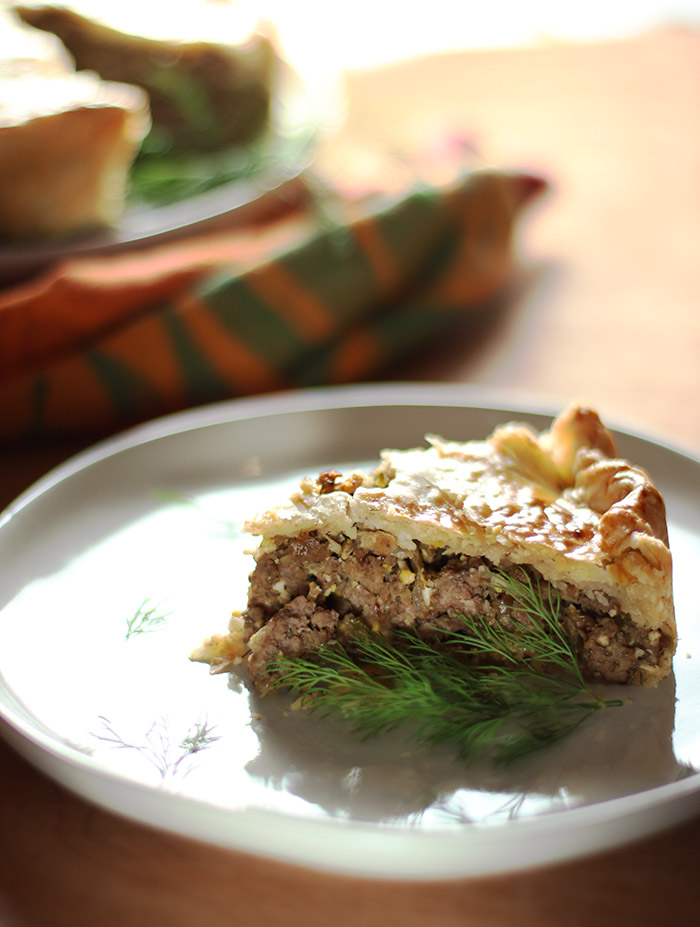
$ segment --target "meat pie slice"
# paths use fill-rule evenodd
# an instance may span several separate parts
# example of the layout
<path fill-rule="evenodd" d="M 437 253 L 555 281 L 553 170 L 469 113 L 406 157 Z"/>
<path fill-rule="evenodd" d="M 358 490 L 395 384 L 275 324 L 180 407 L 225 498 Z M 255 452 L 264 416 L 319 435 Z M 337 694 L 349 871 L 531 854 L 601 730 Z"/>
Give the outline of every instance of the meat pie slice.
<path fill-rule="evenodd" d="M 254 686 L 263 692 L 269 684 L 267 664 L 276 655 L 298 656 L 342 635 L 350 619 L 390 637 L 395 629 L 411 628 L 424 635 L 436 635 L 475 615 L 512 627 L 512 608 L 494 580 L 498 570 L 554 589 L 561 602 L 560 621 L 574 643 L 585 678 L 595 682 L 654 686 L 669 673 L 677 639 L 672 594 L 672 571 L 663 498 L 643 471 L 617 458 L 613 438 L 594 411 L 573 405 L 556 418 L 549 430 L 539 434 L 526 425 L 511 423 L 499 427 L 487 440 L 462 443 L 430 436 L 427 448 L 383 451 L 378 468 L 367 474 L 327 472 L 303 482 L 287 503 L 248 522 L 246 530 L 261 537 L 250 582 L 247 609 L 233 616 L 228 634 L 206 640 L 191 658 L 209 663 L 214 673 L 246 660 Z"/>

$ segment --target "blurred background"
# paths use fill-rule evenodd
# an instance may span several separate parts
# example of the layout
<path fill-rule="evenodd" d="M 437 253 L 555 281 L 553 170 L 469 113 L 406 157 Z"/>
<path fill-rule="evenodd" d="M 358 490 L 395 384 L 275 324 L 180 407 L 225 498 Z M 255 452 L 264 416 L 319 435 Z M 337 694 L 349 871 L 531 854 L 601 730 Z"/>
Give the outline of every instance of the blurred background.
<path fill-rule="evenodd" d="M 355 68 L 371 66 L 436 52 L 548 45 L 553 43 L 584 42 L 629 38 L 659 26 L 694 27 L 700 25 L 700 2 L 693 0 L 642 0 L 613 3 L 597 0 L 581 4 L 562 3 L 557 0 L 533 0 L 525 4 L 512 0 L 494 0 L 488 4 L 471 2 L 456 3 L 451 0 L 433 0 L 429 3 L 411 4 L 389 0 L 358 0 L 344 10 L 321 0 L 305 0 L 292 4 L 279 0 L 269 0 L 261 4 L 294 48 L 309 55 L 323 55 L 324 50 L 342 67 Z"/>
<path fill-rule="evenodd" d="M 531 0 L 527 4 L 508 0 L 493 0 L 489 4 L 435 0 L 429 3 L 411 4 L 394 0 L 358 0 L 346 6 L 315 0 L 298 0 L 293 4 L 283 0 L 182 0 L 175 5 L 167 0 L 67 0 L 54 5 L 74 8 L 89 16 L 105 17 L 118 27 L 130 27 L 144 34 L 175 35 L 184 33 L 222 39 L 221 22 L 234 30 L 256 18 L 267 19 L 276 25 L 289 49 L 304 58 L 329 61 L 339 68 L 363 68 L 435 52 L 539 46 L 555 43 L 586 42 L 629 38 L 659 26 L 685 28 L 700 27 L 700 0 L 641 0 L 613 3 L 597 0 L 582 4 L 566 4 L 552 0 Z M 0 9 L 16 5 L 12 0 L 0 0 Z"/>
<path fill-rule="evenodd" d="M 375 184 L 388 188 L 408 165 L 411 180 L 446 163 L 462 171 L 483 166 L 541 177 L 548 190 L 517 223 L 514 249 L 523 270 L 498 307 L 489 301 L 484 314 L 466 313 L 463 328 L 429 352 L 423 343 L 402 367 L 344 367 L 343 378 L 447 379 L 547 396 L 560 405 L 576 395 L 603 407 L 609 416 L 658 431 L 669 430 L 694 447 L 700 442 L 697 420 L 681 411 L 688 396 L 700 392 L 696 295 L 700 289 L 696 253 L 700 236 L 700 137 L 695 127 L 700 106 L 700 0 L 639 0 L 635 3 L 590 2 L 579 6 L 544 0 L 521 3 L 494 0 L 488 4 L 434 0 L 422 4 L 369 0 L 340 5 L 318 0 L 183 0 L 177 4 L 152 0 L 81 0 L 69 5 L 124 30 L 150 36 L 234 41 L 256 22 L 268 23 L 282 56 L 308 79 L 303 91 L 338 85 L 340 106 L 322 111 L 331 131 L 318 133 L 314 118 L 306 120 L 313 155 L 302 178 L 349 201 Z M 22 330 L 16 345 L 30 345 L 47 325 L 26 323 L 29 297 L 40 319 L 53 313 L 52 286 L 62 292 L 97 273 L 94 285 L 125 289 L 131 266 L 64 267 L 68 281 L 44 276 L 34 290 L 4 294 Z M 202 230 L 183 208 L 175 221 L 167 210 L 155 213 L 162 224 L 151 231 L 149 210 L 126 212 L 118 244 L 143 246 L 145 228 L 159 246 L 159 234 L 192 234 L 190 251 L 173 257 L 177 269 L 188 259 L 198 279 L 207 272 L 196 237 Z M 301 383 L 296 379 L 244 384 L 233 382 L 232 364 L 211 360 L 226 396 Z M 77 252 L 19 254 L 19 244 L 0 251 L 4 270 L 14 272 L 25 257 L 52 272 L 60 258 L 80 256 Z M 120 325 L 160 305 L 143 297 L 140 277 L 125 302 Z M 50 368 L 66 384 L 54 395 L 84 395 L 74 386 L 83 363 L 75 350 L 75 368 Z M 217 265 L 248 248 L 252 235 L 244 243 L 215 241 Z M 586 358 L 597 355 L 603 344 L 614 361 L 590 378 Z M 261 152 L 257 163 L 282 165 L 278 147 Z M 230 233 L 246 210 L 230 209 L 227 220 Z M 131 348 L 139 357 L 141 332 L 134 329 Z M 65 313 L 72 331 L 77 295 Z M 7 392 L 7 409 L 19 407 L 15 392 Z M 201 216 L 219 218 L 207 199 Z M 312 283 L 323 289 L 322 267 Z M 94 297 L 87 288 L 85 318 Z M 64 358 L 65 346 L 46 359 Z M 166 294 L 175 299 L 174 276 Z M 219 398 L 204 390 L 198 399 Z M 277 190 L 278 176 L 267 187 Z"/>

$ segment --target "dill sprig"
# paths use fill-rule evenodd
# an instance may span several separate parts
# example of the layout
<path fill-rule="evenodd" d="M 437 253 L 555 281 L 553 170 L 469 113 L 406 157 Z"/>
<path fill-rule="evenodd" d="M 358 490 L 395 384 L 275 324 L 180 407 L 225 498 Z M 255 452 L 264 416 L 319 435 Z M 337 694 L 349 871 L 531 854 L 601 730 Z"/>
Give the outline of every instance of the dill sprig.
<path fill-rule="evenodd" d="M 163 718 L 151 724 L 141 742 L 128 741 L 116 731 L 109 719 L 103 716 L 99 716 L 104 733 L 91 735 L 101 741 L 123 750 L 131 750 L 137 752 L 156 768 L 161 778 L 173 777 L 178 773 L 187 775 L 189 768 L 184 763 L 220 739 L 214 734 L 215 727 L 209 724 L 207 720 L 198 721 L 189 728 L 184 736 L 177 744 L 173 744 L 167 721 Z"/>
<path fill-rule="evenodd" d="M 397 631 L 391 640 L 356 622 L 346 646 L 335 640 L 303 658 L 275 657 L 268 665 L 274 689 L 291 689 L 298 697 L 300 706 L 325 717 L 342 718 L 354 733 L 370 738 L 405 725 L 419 743 L 450 746 L 463 760 L 483 756 L 497 762 L 509 762 L 566 737 L 596 710 L 623 704 L 618 700 L 604 700 L 591 690 L 581 674 L 574 646 L 560 623 L 560 598 L 551 587 L 543 588 L 526 576 L 523 580 L 494 570 L 492 588 L 508 597 L 510 604 L 507 624 L 492 623 L 482 616 L 460 618 L 458 630 L 442 631 L 431 640 L 407 630 Z"/>
<path fill-rule="evenodd" d="M 163 613 L 159 611 L 160 606 L 151 606 L 149 598 L 145 598 L 134 614 L 126 619 L 126 625 L 125 640 L 127 641 L 136 636 L 152 632 L 160 628 L 167 620 L 169 613 Z"/>

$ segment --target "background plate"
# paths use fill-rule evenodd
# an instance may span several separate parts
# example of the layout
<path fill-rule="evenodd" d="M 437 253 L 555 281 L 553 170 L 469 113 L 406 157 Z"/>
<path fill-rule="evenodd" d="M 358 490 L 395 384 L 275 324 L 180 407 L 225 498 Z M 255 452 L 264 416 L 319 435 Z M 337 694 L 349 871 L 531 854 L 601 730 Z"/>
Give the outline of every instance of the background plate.
<path fill-rule="evenodd" d="M 226 228 L 252 221 L 265 212 L 270 198 L 283 199 L 299 175 L 313 163 L 317 145 L 323 136 L 337 128 L 342 120 L 344 104 L 340 82 L 331 74 L 322 79 L 305 75 L 302 70 L 284 64 L 281 69 L 278 92 L 273 102 L 270 128 L 261 140 L 250 146 L 252 166 L 245 176 L 204 193 L 164 205 L 150 205 L 131 200 L 118 227 L 83 238 L 43 244 L 0 244 L 0 285 L 15 283 L 62 259 L 116 253 L 163 243 L 197 233 L 215 230 L 225 220 Z"/>
<path fill-rule="evenodd" d="M 564 742 L 505 769 L 457 764 L 450 756 L 391 737 L 363 745 L 334 725 L 292 713 L 281 695 L 258 700 L 237 677 L 215 676 L 186 658 L 202 637 L 225 628 L 231 608 L 243 606 L 251 561 L 239 529 L 243 519 L 323 468 L 373 463 L 381 447 L 418 445 L 428 430 L 456 439 L 482 438 L 498 424 L 514 417 L 545 428 L 553 411 L 530 411 L 459 387 L 426 384 L 344 388 L 285 394 L 210 406 L 155 421 L 98 445 L 48 474 L 14 503 L 0 520 L 0 710 L 5 735 L 25 757 L 69 788 L 112 810 L 159 827 L 253 853 L 334 871 L 387 878 L 433 879 L 509 871 L 607 848 L 674 823 L 700 810 L 700 683 L 695 666 L 700 655 L 698 602 L 692 581 L 700 558 L 699 461 L 642 437 L 619 434 L 620 452 L 648 470 L 666 497 L 675 567 L 675 591 L 680 640 L 673 676 L 655 691 L 625 690 L 626 706 L 599 714 Z"/>

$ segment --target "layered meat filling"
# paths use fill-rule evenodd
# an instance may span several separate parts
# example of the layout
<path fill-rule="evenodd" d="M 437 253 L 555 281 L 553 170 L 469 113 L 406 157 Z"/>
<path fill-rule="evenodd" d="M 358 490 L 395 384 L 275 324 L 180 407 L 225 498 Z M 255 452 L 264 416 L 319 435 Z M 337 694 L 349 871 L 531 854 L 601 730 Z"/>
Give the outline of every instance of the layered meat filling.
<path fill-rule="evenodd" d="M 418 544 L 411 552 L 397 551 L 395 537 L 385 532 L 365 531 L 355 539 L 309 535 L 266 539 L 256 554 L 256 569 L 251 573 L 248 606 L 243 616 L 251 653 L 248 666 L 255 686 L 263 691 L 267 686 L 267 663 L 278 654 L 296 657 L 340 636 L 349 619 L 360 620 L 371 629 L 390 636 L 395 629 L 411 628 L 426 636 L 458 628 L 466 617 L 477 616 L 510 627 L 515 616 L 507 598 L 494 587 L 492 565 L 485 559 L 452 554 Z M 575 645 L 583 675 L 591 681 L 624 684 L 636 681 L 642 665 L 656 665 L 667 641 L 660 632 L 638 627 L 620 609 L 616 602 L 601 593 L 594 600 L 569 587 L 557 590 L 561 600 L 560 621 Z M 500 570 L 522 576 L 523 566 L 501 564 Z M 546 585 L 542 578 L 532 574 L 531 579 Z"/>

